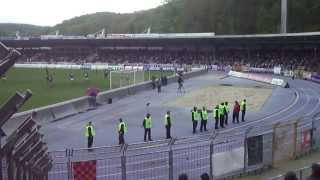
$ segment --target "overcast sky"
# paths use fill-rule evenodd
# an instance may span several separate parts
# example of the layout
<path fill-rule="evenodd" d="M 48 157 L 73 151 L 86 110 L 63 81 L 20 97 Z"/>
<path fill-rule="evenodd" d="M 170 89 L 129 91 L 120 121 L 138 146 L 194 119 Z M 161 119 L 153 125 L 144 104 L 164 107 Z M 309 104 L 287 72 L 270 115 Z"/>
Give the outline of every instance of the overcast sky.
<path fill-rule="evenodd" d="M 60 23 L 64 20 L 69 19 L 73 17 L 91 13 L 108 11 L 109 12 L 125 13 L 148 9 L 159 6 L 163 0 L 1 0 L 0 23 L 23 23 L 28 24 L 52 26 L 56 24 Z"/>

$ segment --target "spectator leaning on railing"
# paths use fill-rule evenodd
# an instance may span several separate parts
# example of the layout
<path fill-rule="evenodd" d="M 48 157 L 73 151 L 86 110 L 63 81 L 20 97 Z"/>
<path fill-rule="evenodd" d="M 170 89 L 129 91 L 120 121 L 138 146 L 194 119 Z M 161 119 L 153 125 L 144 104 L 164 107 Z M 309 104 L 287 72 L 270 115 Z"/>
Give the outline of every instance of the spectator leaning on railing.
<path fill-rule="evenodd" d="M 315 162 L 312 166 L 312 174 L 306 179 L 309 180 L 320 180 L 320 165 L 316 163 Z"/>
<path fill-rule="evenodd" d="M 286 173 L 284 179 L 285 180 L 298 180 L 296 174 L 294 172 L 290 171 Z"/>

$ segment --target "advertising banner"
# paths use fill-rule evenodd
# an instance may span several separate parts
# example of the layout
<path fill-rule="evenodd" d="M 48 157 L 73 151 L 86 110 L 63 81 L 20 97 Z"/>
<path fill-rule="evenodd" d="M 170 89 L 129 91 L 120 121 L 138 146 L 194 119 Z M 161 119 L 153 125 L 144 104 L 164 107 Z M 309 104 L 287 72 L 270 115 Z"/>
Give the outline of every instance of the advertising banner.
<path fill-rule="evenodd" d="M 234 171 L 243 169 L 244 167 L 244 147 L 239 147 L 237 148 L 236 148 L 226 152 L 222 152 L 214 154 L 213 155 L 213 172 L 214 176 L 218 177 Z"/>
<path fill-rule="evenodd" d="M 263 157 L 263 138 L 260 134 L 260 136 L 249 137 L 247 140 L 248 154 L 248 164 L 249 166 L 256 165 L 262 163 Z"/>
<path fill-rule="evenodd" d="M 280 75 L 281 73 L 281 68 L 279 65 L 278 67 L 274 67 L 273 72 L 275 75 Z"/>
<path fill-rule="evenodd" d="M 320 83 L 320 75 L 312 75 L 311 78 L 312 81 L 318 83 Z"/>

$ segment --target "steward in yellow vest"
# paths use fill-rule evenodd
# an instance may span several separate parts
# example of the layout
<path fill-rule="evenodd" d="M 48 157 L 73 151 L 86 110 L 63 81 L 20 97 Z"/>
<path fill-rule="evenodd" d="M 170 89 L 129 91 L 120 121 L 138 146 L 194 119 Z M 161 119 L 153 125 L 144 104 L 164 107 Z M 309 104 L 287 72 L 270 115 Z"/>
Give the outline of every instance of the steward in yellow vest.
<path fill-rule="evenodd" d="M 152 141 L 151 136 L 152 120 L 151 115 L 148 113 L 144 119 L 143 123 L 144 131 L 145 129 L 144 134 L 144 141 L 146 141 L 148 135 L 148 140 L 151 141 Z"/>
<path fill-rule="evenodd" d="M 197 107 L 194 107 L 192 111 L 190 112 L 192 112 L 192 116 L 193 130 L 193 134 L 197 133 L 196 132 L 198 122 L 200 119 L 200 114 L 197 109 Z"/>
<path fill-rule="evenodd" d="M 220 117 L 219 110 L 219 106 L 218 105 L 214 108 L 213 112 L 213 116 L 215 120 L 215 129 L 218 129 Z"/>
<path fill-rule="evenodd" d="M 242 112 L 242 122 L 245 122 L 245 118 L 246 110 L 247 106 L 246 108 L 246 100 L 245 98 L 242 102 L 241 100 L 240 108 Z"/>
<path fill-rule="evenodd" d="M 220 124 L 221 128 L 224 128 L 224 103 L 221 103 L 219 106 L 219 110 Z"/>
<path fill-rule="evenodd" d="M 88 146 L 87 146 L 89 151 L 91 151 L 91 148 L 93 144 L 93 139 L 95 135 L 95 131 L 93 126 L 92 123 L 93 122 L 90 122 L 86 125 L 85 130 L 85 135 L 88 139 Z"/>
<path fill-rule="evenodd" d="M 200 132 L 202 132 L 202 130 L 207 131 L 207 126 L 208 116 L 208 112 L 206 108 L 207 107 L 203 107 L 201 113 L 201 121 Z"/>
<path fill-rule="evenodd" d="M 118 129 L 119 137 L 119 145 L 125 144 L 124 135 L 126 132 L 127 134 L 127 127 L 125 123 L 125 121 L 124 123 L 121 117 L 119 120 L 118 128 L 116 129 Z"/>

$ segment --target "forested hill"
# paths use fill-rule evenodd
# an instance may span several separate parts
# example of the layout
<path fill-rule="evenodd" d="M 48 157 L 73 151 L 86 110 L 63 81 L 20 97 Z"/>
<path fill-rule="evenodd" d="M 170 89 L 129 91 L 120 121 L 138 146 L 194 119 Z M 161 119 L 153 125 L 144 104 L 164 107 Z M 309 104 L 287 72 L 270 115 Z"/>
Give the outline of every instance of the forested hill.
<path fill-rule="evenodd" d="M 19 31 L 21 35 L 38 36 L 45 33 L 50 32 L 52 27 L 47 27 L 39 26 L 24 24 L 5 23 L 0 23 L 0 37 L 3 36 L 15 36 L 17 30 L 18 31 Z"/>
<path fill-rule="evenodd" d="M 151 27 L 151 32 L 156 33 L 161 33 L 216 32 L 216 34 L 248 34 L 271 33 L 278 33 L 280 28 L 280 0 L 167 0 L 167 3 L 154 9 L 127 14 L 120 14 L 105 12 L 85 15 L 66 20 L 59 24 L 53 27 L 44 27 L 25 25 L 0 24 L 0 36 L 8 35 L 12 35 L 16 30 L 20 31 L 22 35 L 27 34 L 32 35 L 46 33 L 53 33 L 58 28 L 62 34 L 71 35 L 84 35 L 96 32 L 105 27 L 108 33 L 139 33 L 143 32 L 149 27 Z M 288 0 L 288 32 L 297 32 L 320 31 L 320 0 Z"/>

